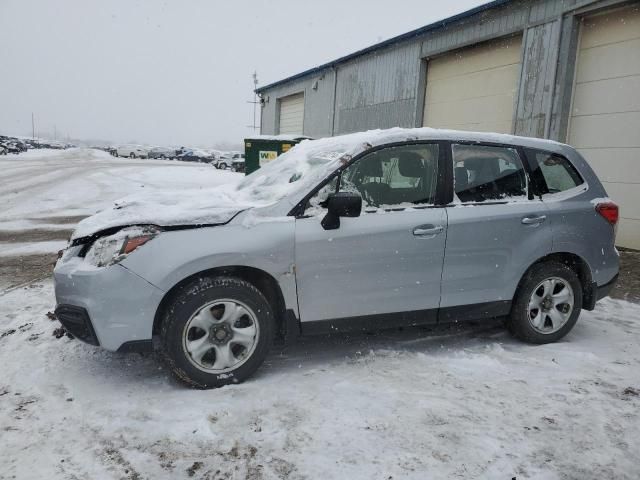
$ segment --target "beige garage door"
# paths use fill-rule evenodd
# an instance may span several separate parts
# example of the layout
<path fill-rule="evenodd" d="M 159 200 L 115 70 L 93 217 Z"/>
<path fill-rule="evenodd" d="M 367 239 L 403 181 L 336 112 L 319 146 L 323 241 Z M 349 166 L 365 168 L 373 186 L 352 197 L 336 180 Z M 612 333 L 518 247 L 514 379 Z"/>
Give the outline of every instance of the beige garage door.
<path fill-rule="evenodd" d="M 568 142 L 582 152 L 603 182 L 607 192 L 621 207 L 621 220 L 618 232 L 618 245 L 640 249 L 640 7 L 636 6 L 587 18 L 582 21 Z"/>
<path fill-rule="evenodd" d="M 522 36 L 516 36 L 489 42 L 434 58 L 428 62 L 423 125 L 432 127 L 507 133 L 512 133 L 513 115 L 520 72 Z"/>
<path fill-rule="evenodd" d="M 304 93 L 293 95 L 280 99 L 279 134 L 303 134 L 304 104 Z"/>

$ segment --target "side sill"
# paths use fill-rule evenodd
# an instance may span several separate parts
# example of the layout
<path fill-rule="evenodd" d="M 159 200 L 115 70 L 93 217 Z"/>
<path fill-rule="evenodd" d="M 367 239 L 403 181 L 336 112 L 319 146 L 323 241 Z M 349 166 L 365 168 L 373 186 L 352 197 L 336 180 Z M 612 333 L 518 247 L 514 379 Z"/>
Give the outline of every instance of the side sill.
<path fill-rule="evenodd" d="M 308 322 L 301 322 L 300 327 L 302 335 L 319 335 L 333 333 L 362 332 L 389 329 L 402 327 L 443 323 L 464 322 L 505 316 L 510 313 L 512 303 L 510 300 L 449 307 L 414 311 L 361 316 Z"/>
<path fill-rule="evenodd" d="M 307 322 L 301 322 L 301 331 L 303 335 L 321 335 L 331 333 L 364 332 L 368 331 L 388 329 L 406 326 L 411 326 L 437 323 L 437 309 L 427 309 L 427 310 L 359 316 Z"/>
<path fill-rule="evenodd" d="M 438 318 L 440 323 L 464 322 L 505 316 L 510 314 L 512 303 L 509 299 L 502 301 L 498 301 L 457 306 L 440 308 Z"/>

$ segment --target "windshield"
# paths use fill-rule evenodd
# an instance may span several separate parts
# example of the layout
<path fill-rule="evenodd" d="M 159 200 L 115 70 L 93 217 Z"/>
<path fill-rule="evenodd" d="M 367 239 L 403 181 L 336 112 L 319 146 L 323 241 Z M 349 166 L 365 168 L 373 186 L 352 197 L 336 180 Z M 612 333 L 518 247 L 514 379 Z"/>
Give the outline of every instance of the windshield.
<path fill-rule="evenodd" d="M 340 160 L 349 150 L 346 144 L 342 145 L 325 140 L 306 140 L 271 162 L 264 165 L 249 175 L 238 184 L 237 190 L 254 200 L 270 203 L 275 202 L 294 192 L 307 188 L 311 188 L 322 180 L 339 165 Z"/>

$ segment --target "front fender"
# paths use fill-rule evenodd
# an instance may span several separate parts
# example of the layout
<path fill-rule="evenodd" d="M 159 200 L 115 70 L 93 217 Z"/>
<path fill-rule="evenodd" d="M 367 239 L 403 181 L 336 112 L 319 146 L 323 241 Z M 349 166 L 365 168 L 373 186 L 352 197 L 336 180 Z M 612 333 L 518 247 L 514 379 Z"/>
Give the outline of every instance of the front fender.
<path fill-rule="evenodd" d="M 292 217 L 290 221 L 263 222 L 249 227 L 237 224 L 169 231 L 164 232 L 123 260 L 122 265 L 134 272 L 158 288 L 166 292 L 183 279 L 206 270 L 230 266 L 242 266 L 256 268 L 269 274 L 278 281 L 285 301 L 286 308 L 297 311 L 297 301 L 295 283 L 295 277 L 293 273 L 295 223 Z"/>

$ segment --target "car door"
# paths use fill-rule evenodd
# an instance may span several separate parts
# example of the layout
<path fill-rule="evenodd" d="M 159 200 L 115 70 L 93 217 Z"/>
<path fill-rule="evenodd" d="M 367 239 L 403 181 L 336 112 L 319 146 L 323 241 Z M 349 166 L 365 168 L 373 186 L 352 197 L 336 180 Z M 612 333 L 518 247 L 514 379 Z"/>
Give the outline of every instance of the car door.
<path fill-rule="evenodd" d="M 448 230 L 443 270 L 440 319 L 445 321 L 504 315 L 509 312 L 512 298 L 523 274 L 532 263 L 551 252 L 552 244 L 552 233 L 545 204 L 529 192 L 529 176 L 519 149 L 508 146 L 454 143 L 451 147 L 454 189 L 454 201 L 447 206 Z"/>
<path fill-rule="evenodd" d="M 296 219 L 295 259 L 299 308 L 303 331 L 325 328 L 347 330 L 377 322 L 379 326 L 436 322 L 440 296 L 440 284 L 447 225 L 446 210 L 436 205 L 444 160 L 442 147 L 436 142 L 400 145 L 376 150 L 355 161 L 309 200 L 305 215 Z M 328 193 L 336 191 L 357 191 L 363 198 L 363 211 L 358 218 L 341 218 L 339 229 L 325 230 L 320 223 L 327 210 L 321 206 Z"/>

